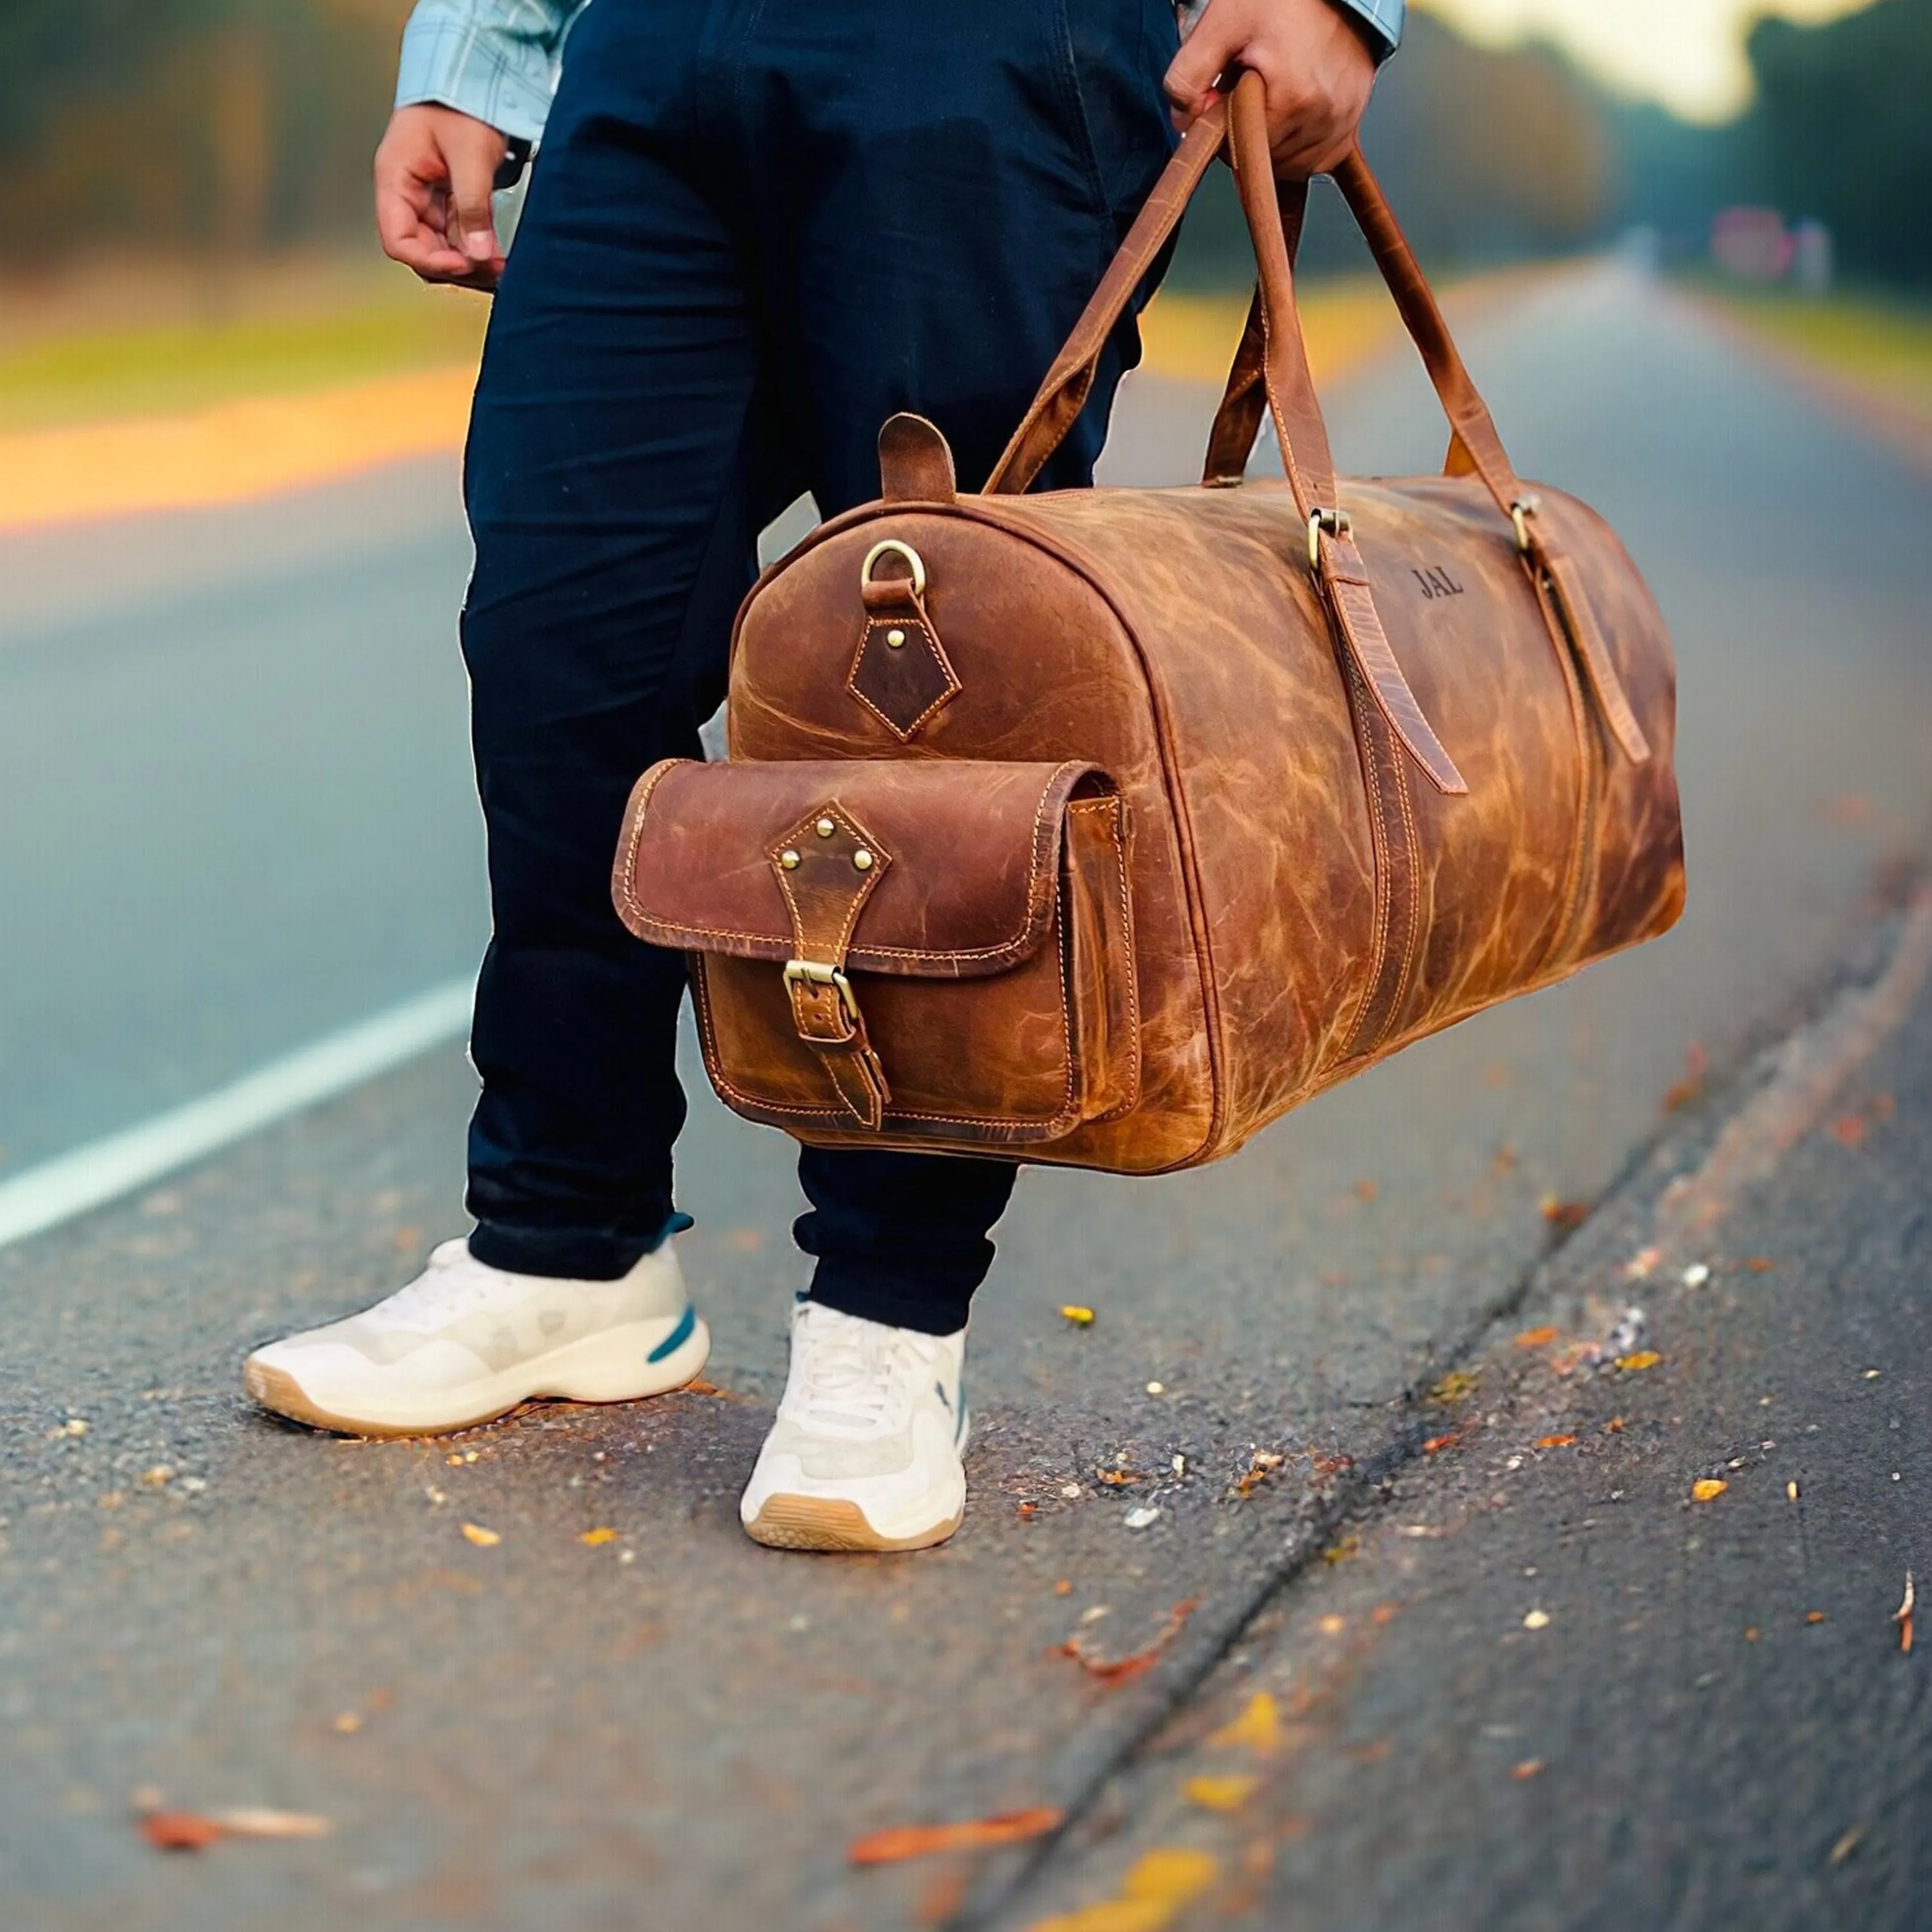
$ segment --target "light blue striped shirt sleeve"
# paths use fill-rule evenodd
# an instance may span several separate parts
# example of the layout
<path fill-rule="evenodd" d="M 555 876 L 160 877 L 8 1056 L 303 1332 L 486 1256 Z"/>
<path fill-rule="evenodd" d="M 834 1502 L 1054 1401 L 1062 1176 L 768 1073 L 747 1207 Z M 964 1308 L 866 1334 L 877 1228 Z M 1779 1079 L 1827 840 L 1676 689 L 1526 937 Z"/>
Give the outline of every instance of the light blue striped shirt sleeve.
<path fill-rule="evenodd" d="M 1345 3 L 1366 21 L 1381 44 L 1381 49 L 1384 56 L 1395 50 L 1402 37 L 1406 17 L 1406 0 L 1343 0 Z"/>
<path fill-rule="evenodd" d="M 399 106 L 430 101 L 460 110 L 512 136 L 539 140 L 553 99 L 563 43 L 572 22 L 590 0 L 418 0 L 404 32 L 395 103 Z M 1406 0 L 1340 0 L 1366 21 L 1386 55 L 1398 45 L 1403 26 Z"/>
<path fill-rule="evenodd" d="M 508 134 L 534 142 L 540 138 L 554 94 L 562 45 L 570 26 L 589 0 L 418 0 L 404 32 L 395 103 L 398 107 L 430 101 L 456 109 Z"/>

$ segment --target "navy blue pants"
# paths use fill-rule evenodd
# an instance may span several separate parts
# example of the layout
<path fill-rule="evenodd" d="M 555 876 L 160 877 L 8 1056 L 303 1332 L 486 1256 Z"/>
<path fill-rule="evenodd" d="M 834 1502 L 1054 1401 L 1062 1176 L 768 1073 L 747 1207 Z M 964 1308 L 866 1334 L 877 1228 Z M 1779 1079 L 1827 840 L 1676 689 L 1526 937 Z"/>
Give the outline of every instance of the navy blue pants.
<path fill-rule="evenodd" d="M 757 532 L 805 490 L 827 516 L 878 495 L 877 428 L 896 410 L 929 416 L 951 440 L 964 488 L 982 483 L 1172 148 L 1160 80 L 1177 46 L 1169 0 L 595 0 L 568 39 L 560 89 L 490 326 L 467 452 L 465 492 L 477 554 L 461 632 L 472 686 L 474 754 L 487 826 L 494 931 L 478 984 L 472 1051 L 483 1085 L 469 1142 L 473 1252 L 499 1267 L 594 1279 L 621 1274 L 675 1226 L 671 1153 L 686 1110 L 673 1060 L 684 962 L 626 934 L 611 908 L 608 872 L 628 788 L 653 760 L 698 753 L 698 728 L 722 699 L 730 620 L 754 573 Z M 814 1298 L 853 1312 L 941 1334 L 962 1326 L 1016 1171 L 1000 1161 L 805 1150 L 799 1244 L 816 1258 Z M 1115 383 L 1138 352 L 1132 320 L 1123 323 L 1088 410 L 1042 479 L 1046 488 L 1088 482 Z"/>

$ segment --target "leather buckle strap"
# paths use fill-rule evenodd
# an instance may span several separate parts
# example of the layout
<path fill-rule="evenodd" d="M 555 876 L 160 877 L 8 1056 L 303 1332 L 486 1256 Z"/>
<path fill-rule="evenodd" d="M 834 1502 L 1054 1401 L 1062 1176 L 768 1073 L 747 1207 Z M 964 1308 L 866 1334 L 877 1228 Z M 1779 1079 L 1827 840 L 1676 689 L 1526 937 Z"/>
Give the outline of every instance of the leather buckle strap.
<path fill-rule="evenodd" d="M 795 958 L 785 963 L 782 974 L 788 990 L 802 982 L 809 987 L 830 987 L 837 992 L 840 1005 L 849 1022 L 856 1025 L 861 1018 L 855 994 L 848 976 L 841 970 L 814 962 Z"/>
<path fill-rule="evenodd" d="M 880 1131 L 891 1096 L 882 1065 L 870 1043 L 856 995 L 843 968 L 859 914 L 892 860 L 877 842 L 834 800 L 794 826 L 767 854 L 794 924 L 794 956 L 785 963 L 782 976 L 797 1037 L 818 1056 L 843 1109 L 869 1132 Z"/>

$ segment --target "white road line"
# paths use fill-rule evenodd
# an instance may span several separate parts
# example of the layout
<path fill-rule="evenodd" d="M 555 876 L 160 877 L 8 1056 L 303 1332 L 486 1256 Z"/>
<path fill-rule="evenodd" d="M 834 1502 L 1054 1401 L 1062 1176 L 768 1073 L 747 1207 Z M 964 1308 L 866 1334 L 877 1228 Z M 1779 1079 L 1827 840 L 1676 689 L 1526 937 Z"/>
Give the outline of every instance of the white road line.
<path fill-rule="evenodd" d="M 28 1238 L 121 1196 L 280 1119 L 339 1094 L 467 1031 L 474 982 L 466 979 L 444 985 L 281 1058 L 208 1095 L 62 1155 L 0 1184 L 0 1247 Z"/>

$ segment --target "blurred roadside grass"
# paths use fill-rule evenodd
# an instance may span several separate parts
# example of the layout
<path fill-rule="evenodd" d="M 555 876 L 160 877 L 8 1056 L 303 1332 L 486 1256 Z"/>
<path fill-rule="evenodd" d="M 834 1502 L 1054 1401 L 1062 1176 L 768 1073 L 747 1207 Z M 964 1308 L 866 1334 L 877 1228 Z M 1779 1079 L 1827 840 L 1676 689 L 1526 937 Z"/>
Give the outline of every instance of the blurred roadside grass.
<path fill-rule="evenodd" d="M 328 389 L 425 368 L 475 366 L 489 314 L 485 302 L 415 290 L 402 282 L 395 293 L 364 297 L 310 312 L 254 314 L 205 323 L 176 319 L 121 328 L 81 327 L 38 336 L 14 348 L 0 347 L 0 434 L 132 418 L 188 415 L 237 400 Z M 1166 376 L 1216 381 L 1225 376 L 1246 314 L 1246 295 L 1162 294 L 1144 317 L 1144 367 Z M 1304 297 L 1304 321 L 1317 373 L 1331 375 L 1380 344 L 1392 331 L 1394 314 L 1378 284 L 1366 280 L 1317 284 Z"/>
<path fill-rule="evenodd" d="M 177 320 L 119 328 L 90 328 L 43 335 L 12 350 L 0 349 L 0 434 L 128 418 L 188 415 L 234 400 L 332 388 L 424 368 L 476 363 L 488 314 L 485 304 L 404 288 L 400 298 L 378 298 L 314 313 L 244 315 L 204 324 Z"/>
<path fill-rule="evenodd" d="M 1932 301 L 1914 302 L 1904 297 L 1848 290 L 1820 298 L 1805 298 L 1787 293 L 1745 292 L 1700 282 L 1697 291 L 1729 316 L 1772 346 L 1792 353 L 1862 390 L 1877 401 L 1904 411 L 1932 427 Z"/>

